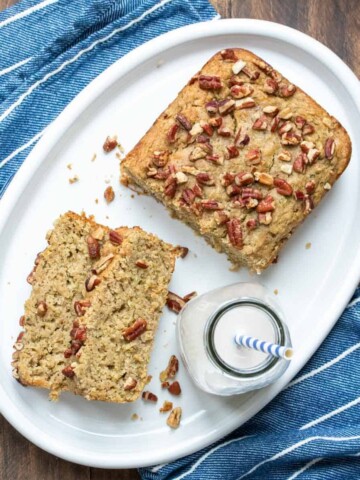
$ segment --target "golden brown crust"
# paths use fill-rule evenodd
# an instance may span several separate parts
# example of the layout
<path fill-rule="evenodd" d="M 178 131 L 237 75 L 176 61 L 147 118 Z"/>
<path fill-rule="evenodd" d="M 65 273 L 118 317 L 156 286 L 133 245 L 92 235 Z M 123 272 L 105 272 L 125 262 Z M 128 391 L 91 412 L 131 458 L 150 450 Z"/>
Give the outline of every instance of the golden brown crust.
<path fill-rule="evenodd" d="M 278 72 L 254 54 L 246 50 L 234 48 L 215 54 L 181 91 L 178 96 L 160 116 L 121 164 L 122 182 L 135 184 L 160 201 L 174 214 L 204 236 L 217 250 L 225 252 L 232 262 L 248 266 L 252 270 L 262 271 L 273 261 L 284 242 L 317 204 L 345 169 L 351 157 L 351 140 L 341 124 L 298 87 L 294 86 Z M 275 209 L 263 215 L 265 209 L 259 203 L 270 195 Z M 235 76 L 232 70 L 238 60 L 245 61 L 245 67 Z M 247 184 L 241 184 L 240 173 L 250 173 L 254 178 Z M 239 178 L 225 186 L 223 176 L 230 173 Z M 209 174 L 214 183 L 204 181 L 198 180 L 197 173 Z M 204 105 L 215 100 L 214 113 L 209 113 Z M 211 85 L 211 79 L 202 79 L 201 74 L 220 78 Z M 184 191 L 197 189 L 196 182 L 201 189 L 199 196 Z M 250 194 L 260 197 L 249 201 L 246 197 Z M 221 118 L 222 125 L 216 128 L 216 118 Z M 221 213 L 210 208 L 215 207 L 218 202 Z M 246 188 L 256 189 L 260 194 L 245 190 Z M 270 176 L 259 179 L 260 173 L 265 173 Z M 277 156 L 283 151 L 288 152 L 283 158 Z M 211 200 L 210 205 L 203 200 Z M 247 134 L 249 141 L 243 139 Z M 332 139 L 335 147 L 332 151 Z"/>

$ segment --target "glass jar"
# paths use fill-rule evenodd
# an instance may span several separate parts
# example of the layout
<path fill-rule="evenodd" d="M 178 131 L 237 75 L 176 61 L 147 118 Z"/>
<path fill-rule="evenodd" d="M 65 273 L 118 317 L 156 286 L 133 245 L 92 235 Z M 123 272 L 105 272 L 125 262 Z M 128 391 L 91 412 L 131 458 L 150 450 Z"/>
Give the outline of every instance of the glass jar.
<path fill-rule="evenodd" d="M 283 319 L 283 314 L 280 308 L 273 300 L 270 294 L 262 285 L 255 283 L 239 283 L 220 288 L 194 298 L 180 312 L 177 323 L 177 335 L 183 361 L 190 375 L 197 386 L 207 392 L 224 396 L 238 394 L 264 387 L 278 379 L 288 367 L 289 361 L 264 353 L 238 346 L 234 340 L 236 334 L 247 335 L 282 346 L 291 347 L 291 343 L 289 331 Z"/>

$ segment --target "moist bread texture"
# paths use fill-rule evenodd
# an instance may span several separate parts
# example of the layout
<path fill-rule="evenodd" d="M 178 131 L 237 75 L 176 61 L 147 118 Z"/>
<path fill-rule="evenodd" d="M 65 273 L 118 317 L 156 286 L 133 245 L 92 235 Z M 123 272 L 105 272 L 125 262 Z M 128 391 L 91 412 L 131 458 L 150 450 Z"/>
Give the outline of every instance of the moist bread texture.
<path fill-rule="evenodd" d="M 269 266 L 276 258 L 281 247 L 295 229 L 317 205 L 345 169 L 351 157 L 351 142 L 347 133 L 340 123 L 298 87 L 291 83 L 268 64 L 251 52 L 237 48 L 218 51 L 188 83 L 121 164 L 122 183 L 135 185 L 161 202 L 177 217 L 189 225 L 220 252 L 225 252 L 233 264 L 247 266 L 250 270 L 260 272 Z"/>
<path fill-rule="evenodd" d="M 176 256 L 179 252 L 153 235 L 149 234 L 139 228 L 125 229 L 117 230 L 124 239 L 118 253 L 104 273 L 101 283 L 89 295 L 91 305 L 83 316 L 77 317 L 77 328 L 85 332 L 84 345 L 74 357 L 71 364 L 74 374 L 72 378 L 75 391 L 90 400 L 100 400 L 120 403 L 133 401 L 138 398 L 147 382 L 147 368 L 160 315 L 167 298 L 168 287 L 174 267 Z"/>
<path fill-rule="evenodd" d="M 38 255 L 33 272 L 29 275 L 28 280 L 32 286 L 30 297 L 25 304 L 25 311 L 20 323 L 23 328 L 14 346 L 13 363 L 13 374 L 21 384 L 49 389 L 51 399 L 56 400 L 61 392 L 67 390 L 82 394 L 82 390 L 74 380 L 73 365 L 81 358 L 87 338 L 87 328 L 81 325 L 87 318 L 86 311 L 96 305 L 96 322 L 103 323 L 104 329 L 98 328 L 94 336 L 89 327 L 89 343 L 102 357 L 95 356 L 82 372 L 81 380 L 86 384 L 86 378 L 98 384 L 98 396 L 94 393 L 85 397 L 114 401 L 109 393 L 107 397 L 104 393 L 104 368 L 96 370 L 100 376 L 93 376 L 94 365 L 99 366 L 103 362 L 111 369 L 111 360 L 115 351 L 120 358 L 126 357 L 126 366 L 129 370 L 132 362 L 139 379 L 137 392 L 125 393 L 126 401 L 135 399 L 144 383 L 153 338 L 161 311 L 166 301 L 167 285 L 170 280 L 178 250 L 136 227 L 132 229 L 122 228 L 113 231 L 83 216 L 68 212 L 57 220 L 53 230 L 47 235 L 48 247 Z M 113 330 L 118 324 L 111 325 L 112 318 L 105 314 L 111 314 L 116 322 L 120 314 L 122 324 L 128 325 L 137 311 L 146 314 L 147 329 L 136 342 L 115 344 L 117 337 Z M 142 257 L 141 267 L 147 262 L 147 269 L 136 266 L 130 261 L 138 255 Z M 133 291 L 125 286 L 127 276 L 131 276 Z M 135 303 L 146 305 L 147 311 L 135 308 Z"/>

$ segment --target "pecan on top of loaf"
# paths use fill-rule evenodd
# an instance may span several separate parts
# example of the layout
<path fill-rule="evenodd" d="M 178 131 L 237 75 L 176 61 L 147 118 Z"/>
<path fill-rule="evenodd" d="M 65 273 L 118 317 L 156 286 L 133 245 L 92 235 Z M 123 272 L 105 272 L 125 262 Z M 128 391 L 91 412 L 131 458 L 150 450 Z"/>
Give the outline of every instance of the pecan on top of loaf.
<path fill-rule="evenodd" d="M 253 270 L 261 270 L 267 267 L 277 255 L 279 249 L 295 228 L 316 205 L 346 167 L 351 154 L 351 142 L 344 128 L 311 98 L 253 53 L 240 49 L 225 49 L 213 56 L 200 72 L 194 76 L 122 163 L 123 181 L 135 183 L 164 203 L 170 210 L 204 236 L 217 250 L 226 252 L 232 262 L 246 265 Z"/>

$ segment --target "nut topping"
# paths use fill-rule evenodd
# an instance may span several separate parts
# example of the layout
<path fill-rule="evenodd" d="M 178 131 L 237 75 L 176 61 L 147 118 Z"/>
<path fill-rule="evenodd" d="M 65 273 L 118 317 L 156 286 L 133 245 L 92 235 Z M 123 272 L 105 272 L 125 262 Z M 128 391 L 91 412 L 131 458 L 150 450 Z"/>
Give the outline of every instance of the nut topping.
<path fill-rule="evenodd" d="M 204 185 L 211 186 L 215 184 L 215 182 L 213 178 L 212 178 L 210 174 L 204 172 L 204 173 L 201 172 L 195 176 L 196 179 L 199 184 Z"/>
<path fill-rule="evenodd" d="M 205 104 L 205 107 L 208 113 L 213 114 L 217 113 L 218 111 L 218 102 L 215 100 L 211 100 Z"/>
<path fill-rule="evenodd" d="M 68 378 L 73 378 L 75 375 L 74 369 L 69 365 L 62 370 L 62 374 Z"/>
<path fill-rule="evenodd" d="M 228 99 L 223 100 L 218 103 L 219 111 L 219 112 L 221 115 L 225 115 L 229 113 L 234 110 L 235 106 L 235 100 L 231 99 L 228 98 Z"/>
<path fill-rule="evenodd" d="M 306 154 L 304 153 L 300 153 L 296 158 L 293 164 L 293 168 L 295 172 L 300 173 L 304 173 L 305 171 L 307 160 Z"/>
<path fill-rule="evenodd" d="M 304 126 L 302 131 L 303 135 L 309 135 L 313 133 L 314 133 L 315 129 L 314 126 L 308 123 L 307 122 Z"/>
<path fill-rule="evenodd" d="M 182 197 L 181 197 L 187 205 L 191 205 L 194 201 L 196 196 L 192 189 L 184 189 L 182 193 Z"/>
<path fill-rule="evenodd" d="M 176 114 L 176 119 L 179 123 L 186 131 L 190 131 L 192 129 L 192 125 L 190 121 L 188 120 L 186 116 L 182 114 L 178 114 L 177 116 Z"/>
<path fill-rule="evenodd" d="M 161 168 L 165 166 L 168 162 L 169 156 L 169 151 L 167 150 L 163 150 L 165 151 L 154 151 L 153 154 L 152 163 L 157 167 Z"/>
<path fill-rule="evenodd" d="M 293 170 L 293 166 L 290 164 L 285 164 L 280 166 L 280 170 L 284 173 L 288 174 L 286 175 L 291 175 L 291 174 Z"/>
<path fill-rule="evenodd" d="M 272 117 L 275 117 L 279 112 L 279 108 L 275 106 L 268 105 L 263 108 L 263 112 L 268 115 Z"/>
<path fill-rule="evenodd" d="M 105 189 L 104 193 L 104 197 L 107 203 L 111 203 L 114 199 L 115 197 L 115 193 L 112 187 L 113 186 L 109 186 Z"/>
<path fill-rule="evenodd" d="M 176 135 L 178 131 L 179 127 L 179 125 L 177 124 L 173 124 L 171 128 L 169 130 L 167 134 L 167 139 L 170 144 L 171 144 L 175 143 L 176 139 Z"/>
<path fill-rule="evenodd" d="M 306 192 L 309 194 L 313 194 L 315 191 L 316 184 L 315 181 L 311 180 L 307 182 L 305 186 Z"/>
<path fill-rule="evenodd" d="M 213 135 L 214 131 L 212 126 L 208 123 L 201 121 L 200 123 L 200 127 L 201 127 L 204 133 L 210 137 Z"/>
<path fill-rule="evenodd" d="M 162 407 L 158 410 L 162 413 L 167 412 L 171 410 L 172 410 L 173 406 L 173 403 L 165 400 Z"/>
<path fill-rule="evenodd" d="M 271 195 L 267 195 L 258 205 L 256 209 L 257 212 L 260 213 L 264 213 L 273 211 L 275 208 L 274 200 L 272 196 Z"/>
<path fill-rule="evenodd" d="M 275 94 L 278 88 L 278 84 L 277 83 L 274 79 L 268 78 L 266 78 L 264 84 L 263 88 L 265 92 L 271 95 Z"/>
<path fill-rule="evenodd" d="M 330 190 L 332 187 L 330 183 L 328 182 L 324 184 L 323 188 L 326 190 Z"/>
<path fill-rule="evenodd" d="M 92 291 L 97 285 L 101 283 L 101 279 L 96 275 L 94 274 L 90 274 L 87 278 L 85 282 L 85 287 L 88 292 Z"/>
<path fill-rule="evenodd" d="M 108 136 L 107 137 L 103 145 L 103 150 L 108 153 L 109 152 L 115 149 L 117 145 L 117 137 L 115 136 L 112 137 Z"/>
<path fill-rule="evenodd" d="M 74 309 L 77 316 L 80 317 L 84 315 L 86 311 L 87 308 L 91 306 L 91 304 L 90 300 L 88 300 L 82 299 L 84 300 L 75 301 L 74 304 Z"/>
<path fill-rule="evenodd" d="M 257 228 L 258 226 L 258 222 L 255 218 L 251 218 L 253 219 L 249 219 L 246 223 L 246 227 L 249 229 L 247 230 L 253 230 Z"/>
<path fill-rule="evenodd" d="M 281 178 L 278 177 L 274 179 L 274 184 L 278 193 L 284 196 L 289 196 L 292 194 L 293 190 L 290 184 L 285 180 Z"/>
<path fill-rule="evenodd" d="M 25 315 L 22 315 L 19 320 L 19 325 L 23 327 L 25 324 Z"/>
<path fill-rule="evenodd" d="M 125 340 L 129 342 L 132 341 L 138 337 L 143 333 L 145 332 L 147 327 L 147 323 L 145 319 L 139 318 L 129 327 L 123 330 L 122 334 Z"/>
<path fill-rule="evenodd" d="M 244 186 L 252 184 L 254 181 L 254 176 L 249 172 L 243 172 L 236 174 L 234 180 L 236 185 L 239 186 Z"/>
<path fill-rule="evenodd" d="M 254 92 L 254 88 L 249 84 L 245 84 L 243 85 L 234 85 L 230 88 L 230 92 L 232 96 L 236 99 L 241 99 L 250 95 Z"/>
<path fill-rule="evenodd" d="M 109 266 L 112 261 L 114 257 L 114 255 L 115 254 L 111 253 L 106 256 L 102 258 L 93 266 L 92 273 L 96 274 L 94 275 L 98 275 L 101 273 Z"/>
<path fill-rule="evenodd" d="M 333 138 L 328 138 L 325 143 L 325 148 L 324 146 L 325 153 L 325 157 L 330 160 L 331 159 L 333 158 L 335 151 L 335 142 Z"/>
<path fill-rule="evenodd" d="M 239 151 L 237 147 L 234 145 L 229 145 L 226 147 L 228 152 L 228 157 L 229 159 L 237 157 L 239 155 Z"/>
<path fill-rule="evenodd" d="M 250 66 L 246 65 L 242 68 L 242 72 L 250 78 L 250 80 L 252 80 L 254 81 L 258 79 L 260 75 L 260 72 L 257 70 L 253 68 L 249 68 L 249 67 Z"/>
<path fill-rule="evenodd" d="M 215 219 L 216 223 L 220 226 L 224 225 L 229 221 L 229 217 L 224 211 L 220 210 L 215 212 Z"/>
<path fill-rule="evenodd" d="M 142 394 L 142 399 L 145 401 L 153 402 L 157 402 L 158 398 L 156 395 L 149 391 L 144 391 Z"/>
<path fill-rule="evenodd" d="M 233 218 L 226 223 L 227 231 L 230 243 L 236 248 L 238 249 L 242 249 L 243 247 L 243 238 L 240 219 L 234 218 Z"/>
<path fill-rule="evenodd" d="M 195 161 L 206 157 L 206 151 L 202 148 L 200 146 L 196 146 L 192 151 L 190 154 L 189 159 L 191 161 Z"/>
<path fill-rule="evenodd" d="M 192 291 L 194 292 L 191 292 L 183 297 L 183 300 L 187 303 L 191 300 L 197 296 L 197 292 L 196 291 Z"/>
<path fill-rule="evenodd" d="M 240 127 L 235 137 L 235 145 L 243 148 L 244 147 L 250 142 L 250 138 L 247 133 L 246 129 L 242 127 Z"/>
<path fill-rule="evenodd" d="M 170 175 L 166 180 L 165 182 L 164 189 L 164 194 L 170 198 L 174 198 L 177 188 L 177 182 L 175 176 Z"/>
<path fill-rule="evenodd" d="M 307 141 L 302 141 L 300 145 L 300 147 L 303 152 L 307 153 L 312 149 L 316 146 L 315 145 L 313 142 Z"/>
<path fill-rule="evenodd" d="M 135 389 L 137 384 L 137 380 L 132 377 L 128 377 L 125 382 L 124 385 L 124 390 L 127 391 L 133 390 Z"/>
<path fill-rule="evenodd" d="M 314 207 L 313 199 L 312 199 L 311 195 L 305 195 L 304 202 L 304 213 L 307 214 L 311 212 Z"/>
<path fill-rule="evenodd" d="M 314 148 L 312 150 L 311 148 L 307 154 L 308 163 L 310 164 L 310 165 L 314 163 L 316 159 L 320 156 L 320 152 L 318 149 Z"/>
<path fill-rule="evenodd" d="M 115 245 L 119 245 L 122 243 L 123 239 L 119 233 L 114 230 L 110 230 L 109 235 L 109 239 L 111 243 Z"/>
<path fill-rule="evenodd" d="M 291 84 L 280 84 L 279 89 L 280 96 L 281 96 L 286 98 L 292 96 L 296 92 L 296 88 L 295 85 Z"/>
<path fill-rule="evenodd" d="M 259 223 L 264 225 L 268 225 L 271 223 L 272 219 L 272 214 L 271 212 L 268 212 L 264 213 L 258 213 L 258 219 Z"/>
<path fill-rule="evenodd" d="M 230 61 L 236 61 L 237 59 L 236 55 L 233 49 L 223 49 L 220 53 L 223 60 L 225 61 L 229 60 Z"/>
<path fill-rule="evenodd" d="M 175 172 L 175 177 L 177 184 L 182 184 L 187 182 L 188 180 L 188 178 L 185 173 L 181 172 L 177 172 L 176 174 Z"/>
<path fill-rule="evenodd" d="M 180 251 L 180 256 L 181 258 L 185 258 L 188 254 L 189 252 L 189 248 L 185 247 L 178 247 L 178 248 Z"/>
<path fill-rule="evenodd" d="M 145 262 L 138 260 L 140 261 L 136 261 L 135 264 L 138 267 L 142 269 L 147 269 L 148 267 L 148 266 Z"/>
<path fill-rule="evenodd" d="M 226 187 L 226 193 L 231 197 L 233 197 L 239 195 L 241 192 L 241 188 L 239 186 L 232 184 L 234 185 L 228 185 L 230 186 Z"/>
<path fill-rule="evenodd" d="M 92 259 L 98 259 L 100 256 L 100 245 L 98 241 L 96 239 L 89 235 L 87 238 L 87 244 L 89 257 Z"/>
<path fill-rule="evenodd" d="M 220 90 L 222 87 L 222 83 L 220 77 L 216 76 L 204 75 L 200 75 L 199 78 L 199 87 L 204 90 Z"/>
<path fill-rule="evenodd" d="M 70 332 L 70 336 L 73 340 L 78 341 L 82 343 L 86 340 L 87 334 L 87 330 L 86 326 L 79 326 L 77 321 L 73 322 L 74 327 Z"/>
<path fill-rule="evenodd" d="M 291 132 L 284 133 L 281 137 L 281 144 L 284 145 L 288 145 L 293 146 L 298 145 L 301 141 L 301 135 L 298 134 L 290 131 Z"/>
<path fill-rule="evenodd" d="M 179 427 L 182 414 L 182 410 L 181 407 L 175 407 L 171 412 L 167 420 L 167 425 L 172 428 L 174 429 Z"/>
<path fill-rule="evenodd" d="M 221 180 L 221 184 L 225 187 L 229 186 L 230 185 L 234 182 L 235 176 L 235 175 L 230 173 L 226 173 L 222 175 Z"/>
<path fill-rule="evenodd" d="M 180 385 L 178 381 L 174 381 L 168 388 L 169 393 L 170 393 L 175 396 L 177 396 L 181 394 L 181 389 Z"/>
<path fill-rule="evenodd" d="M 250 97 L 239 100 L 236 100 L 235 104 L 235 108 L 238 109 L 245 109 L 252 108 L 256 106 L 256 104 L 253 98 Z"/>
<path fill-rule="evenodd" d="M 195 123 L 192 127 L 190 131 L 189 132 L 190 135 L 194 137 L 202 133 L 203 131 L 203 129 L 200 123 Z"/>
<path fill-rule="evenodd" d="M 259 148 L 257 148 L 255 149 L 249 150 L 246 155 L 246 158 L 249 163 L 253 165 L 256 165 L 260 163 L 261 161 L 261 152 Z"/>
<path fill-rule="evenodd" d="M 241 196 L 242 199 L 246 200 L 251 198 L 252 199 L 261 200 L 263 196 L 262 195 L 261 191 L 257 189 L 249 187 L 247 187 L 242 189 Z"/>
<path fill-rule="evenodd" d="M 306 123 L 306 119 L 300 116 L 296 116 L 295 119 L 295 123 L 296 127 L 301 131 Z"/>
<path fill-rule="evenodd" d="M 186 303 L 183 298 L 174 293 L 169 291 L 168 294 L 166 304 L 168 308 L 176 313 L 179 313 Z"/>
<path fill-rule="evenodd" d="M 48 309 L 47 305 L 45 301 L 39 301 L 37 305 L 37 315 L 41 317 L 44 317 L 46 314 Z"/>
<path fill-rule="evenodd" d="M 243 69 L 246 65 L 246 62 L 242 61 L 243 60 L 238 60 L 232 67 L 232 72 L 236 75 L 238 75 Z"/>
<path fill-rule="evenodd" d="M 285 162 L 290 162 L 292 157 L 291 153 L 289 151 L 283 150 L 277 155 L 276 159 Z"/>
<path fill-rule="evenodd" d="M 274 180 L 272 176 L 272 175 L 262 172 L 256 171 L 254 174 L 256 181 L 264 185 L 271 186 L 274 184 Z"/>
<path fill-rule="evenodd" d="M 266 130 L 268 123 L 267 117 L 264 115 L 261 116 L 261 117 L 256 120 L 252 126 L 252 129 L 257 130 Z"/>

